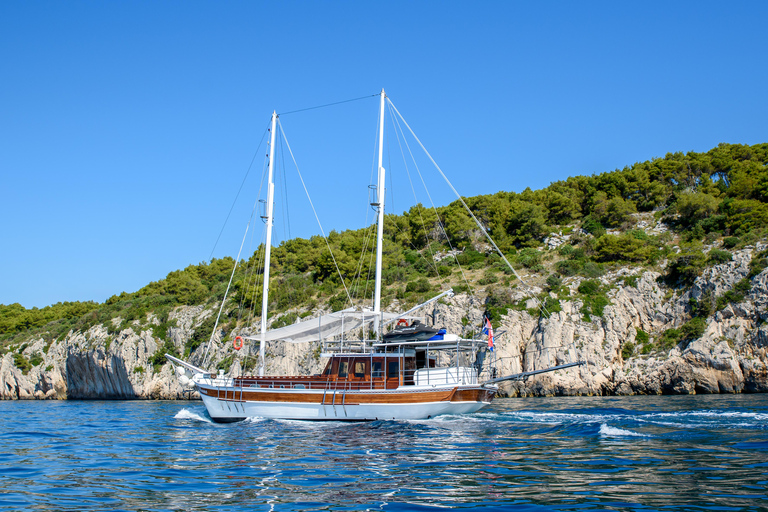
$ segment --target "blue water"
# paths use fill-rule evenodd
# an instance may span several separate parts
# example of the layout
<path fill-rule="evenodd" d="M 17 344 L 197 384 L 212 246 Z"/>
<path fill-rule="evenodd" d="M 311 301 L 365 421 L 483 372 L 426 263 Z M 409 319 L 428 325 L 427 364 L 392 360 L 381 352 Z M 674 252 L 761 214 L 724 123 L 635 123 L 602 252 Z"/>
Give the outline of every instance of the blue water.
<path fill-rule="evenodd" d="M 483 507 L 488 510 L 768 510 L 768 395 L 725 396 L 500 399 L 478 414 L 419 421 L 352 423 L 319 423 L 254 419 L 234 424 L 211 424 L 200 402 L 110 401 L 0 401 L 0 510 L 384 510 L 424 510 Z"/>

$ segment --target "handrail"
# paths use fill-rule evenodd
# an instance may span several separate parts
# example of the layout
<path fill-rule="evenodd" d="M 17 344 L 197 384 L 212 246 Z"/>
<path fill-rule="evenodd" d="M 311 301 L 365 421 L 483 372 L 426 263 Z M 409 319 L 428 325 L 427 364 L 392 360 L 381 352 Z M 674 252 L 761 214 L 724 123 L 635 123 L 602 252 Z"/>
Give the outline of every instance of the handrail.
<path fill-rule="evenodd" d="M 382 389 L 387 389 L 388 377 L 385 369 L 380 377 L 371 378 L 367 373 L 367 378 L 359 380 L 352 380 L 342 379 L 336 380 L 315 376 L 262 377 L 252 376 L 235 377 L 232 382 L 234 389 L 238 387 L 242 390 L 266 388 L 271 389 L 298 389 L 336 391 L 352 391 Z M 475 384 L 479 383 L 479 376 L 473 366 L 452 365 L 445 367 L 436 367 L 412 369 L 407 370 L 400 368 L 399 372 L 403 385 L 416 385 L 417 379 L 422 382 L 418 385 L 450 385 Z"/>

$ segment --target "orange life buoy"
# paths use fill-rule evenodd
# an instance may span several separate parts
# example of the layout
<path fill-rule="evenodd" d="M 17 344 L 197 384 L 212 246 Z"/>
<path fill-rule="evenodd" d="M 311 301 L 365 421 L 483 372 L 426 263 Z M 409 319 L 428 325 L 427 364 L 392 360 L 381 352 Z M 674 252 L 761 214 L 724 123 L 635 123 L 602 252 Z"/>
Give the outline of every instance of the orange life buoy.
<path fill-rule="evenodd" d="M 403 326 L 407 327 L 408 325 L 408 321 L 405 319 L 399 319 L 397 322 L 397 327 Z"/>
<path fill-rule="evenodd" d="M 233 342 L 233 346 L 235 350 L 240 350 L 243 346 L 243 340 L 241 336 L 236 336 Z"/>

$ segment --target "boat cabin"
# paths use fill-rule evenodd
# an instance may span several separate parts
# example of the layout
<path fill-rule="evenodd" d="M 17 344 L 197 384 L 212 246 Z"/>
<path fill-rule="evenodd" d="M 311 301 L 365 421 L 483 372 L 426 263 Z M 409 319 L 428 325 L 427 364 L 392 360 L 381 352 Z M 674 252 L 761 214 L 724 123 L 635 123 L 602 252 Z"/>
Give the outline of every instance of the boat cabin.
<path fill-rule="evenodd" d="M 396 343 L 375 343 L 369 350 L 328 353 L 329 360 L 321 374 L 312 376 L 259 377 L 247 376 L 235 378 L 235 385 L 257 388 L 318 389 L 339 390 L 364 390 L 369 389 L 392 390 L 405 386 L 431 387 L 455 384 L 476 384 L 478 380 L 478 363 L 480 355 L 484 350 L 482 343 L 475 340 L 458 340 L 447 343 L 443 341 L 416 341 Z M 440 353 L 450 348 L 452 353 L 446 357 L 439 357 Z M 449 361 L 450 366 L 438 366 L 440 362 Z"/>

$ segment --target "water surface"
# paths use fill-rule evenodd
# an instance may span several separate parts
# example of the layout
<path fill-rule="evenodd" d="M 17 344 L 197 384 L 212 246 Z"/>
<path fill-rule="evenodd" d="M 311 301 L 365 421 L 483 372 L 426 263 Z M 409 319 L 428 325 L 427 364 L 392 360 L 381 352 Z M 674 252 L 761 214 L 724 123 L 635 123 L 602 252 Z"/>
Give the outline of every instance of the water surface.
<path fill-rule="evenodd" d="M 235 424 L 212 424 L 200 402 L 115 401 L 0 401 L 0 510 L 345 510 L 425 510 L 482 507 L 487 510 L 768 510 L 768 395 L 609 397 L 499 399 L 479 413 L 420 421 L 381 421 L 361 423 L 283 421 L 254 418 Z"/>

